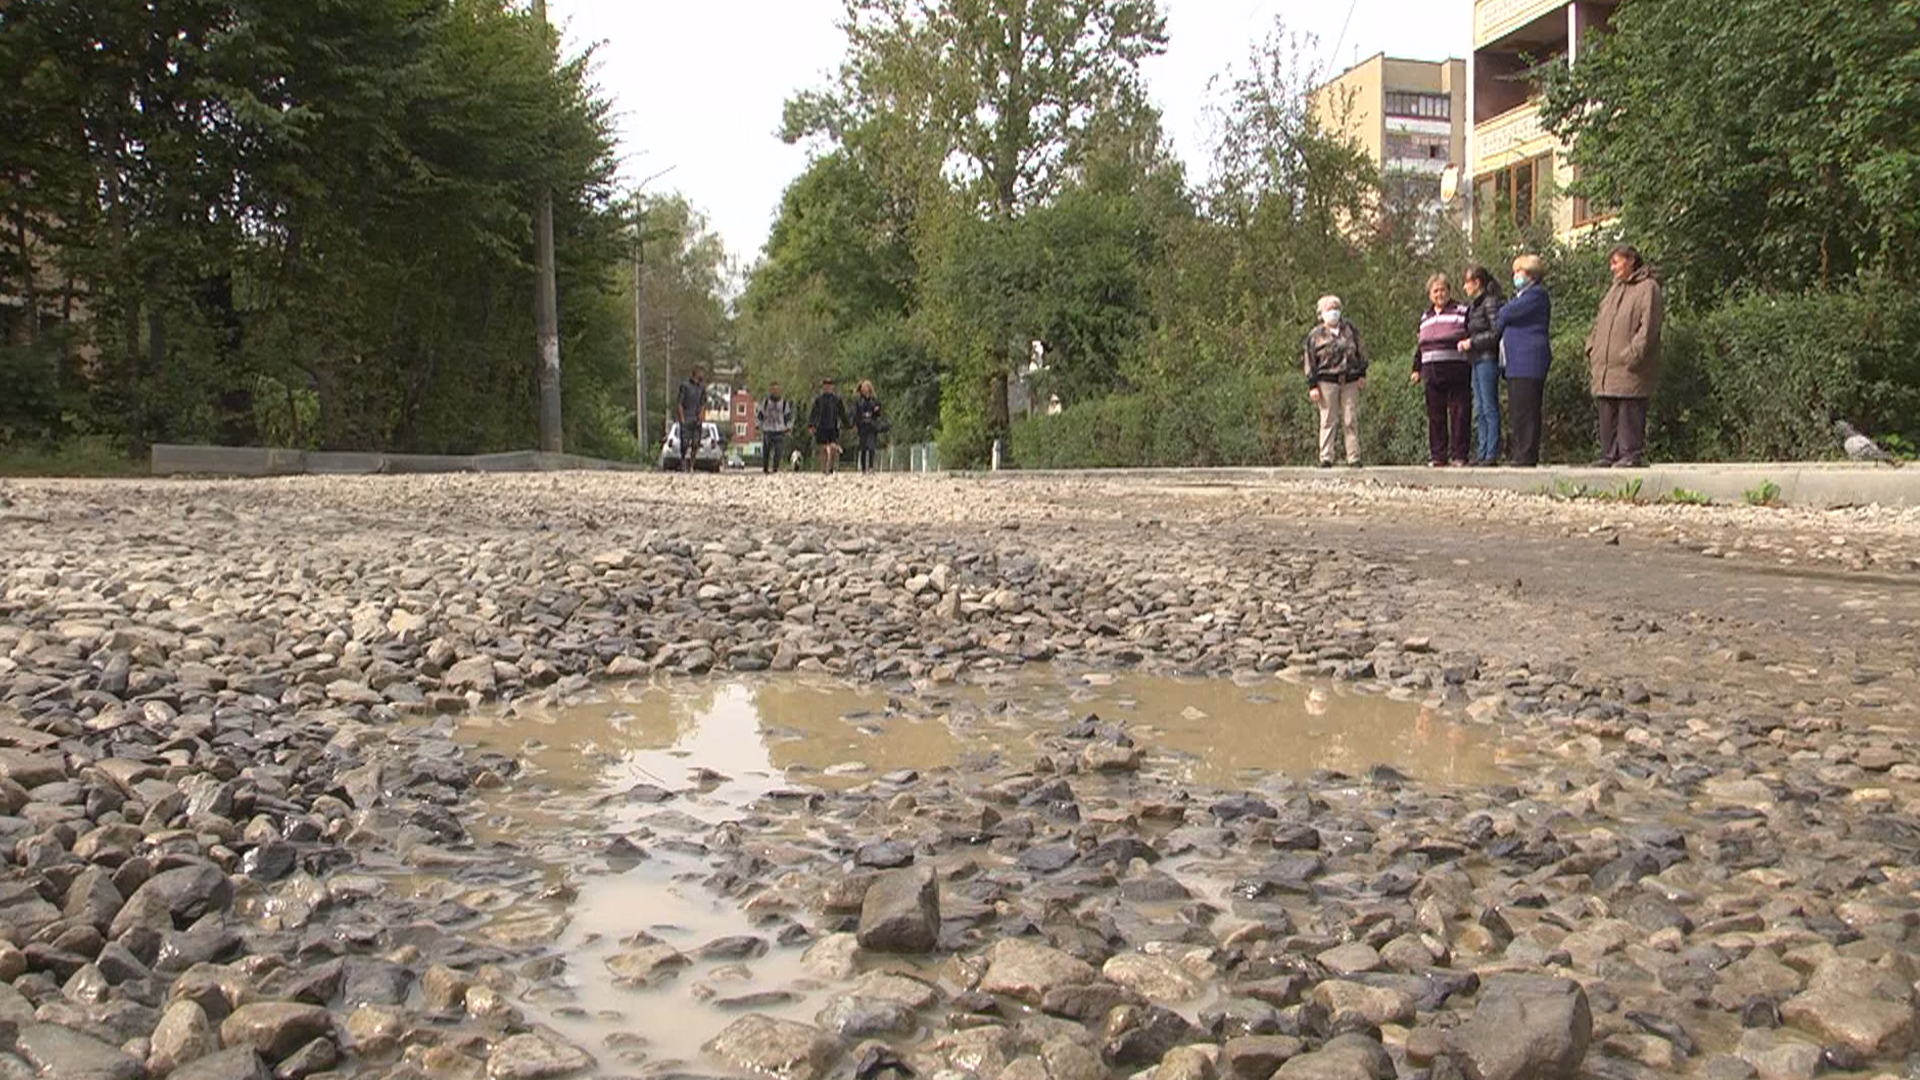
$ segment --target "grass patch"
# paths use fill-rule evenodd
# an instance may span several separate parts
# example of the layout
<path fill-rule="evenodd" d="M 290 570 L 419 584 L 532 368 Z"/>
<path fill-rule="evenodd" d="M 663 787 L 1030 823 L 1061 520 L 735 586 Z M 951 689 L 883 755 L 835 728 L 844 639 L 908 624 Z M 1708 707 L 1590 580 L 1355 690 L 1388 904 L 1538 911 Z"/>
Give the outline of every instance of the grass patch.
<path fill-rule="evenodd" d="M 1712 506 L 1712 499 L 1703 493 L 1683 488 L 1674 488 L 1661 501 L 1669 504 L 1698 506 Z"/>
<path fill-rule="evenodd" d="M 1781 488 L 1772 481 L 1763 481 L 1760 485 L 1745 492 L 1743 497 L 1746 504 L 1755 507 L 1776 507 L 1780 505 Z"/>
<path fill-rule="evenodd" d="M 57 445 L 31 445 L 0 447 L 0 477 L 122 478 L 148 475 L 147 463 L 129 457 L 110 438 L 88 437 L 71 440 Z"/>

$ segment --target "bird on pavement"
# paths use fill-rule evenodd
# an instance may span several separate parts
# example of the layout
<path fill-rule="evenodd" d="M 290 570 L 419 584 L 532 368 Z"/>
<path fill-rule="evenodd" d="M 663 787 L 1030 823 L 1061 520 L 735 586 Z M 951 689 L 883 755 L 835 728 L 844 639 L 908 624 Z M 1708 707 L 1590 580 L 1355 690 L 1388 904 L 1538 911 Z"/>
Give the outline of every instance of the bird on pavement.
<path fill-rule="evenodd" d="M 1835 434 L 1840 438 L 1843 448 L 1849 459 L 1856 461 L 1885 463 L 1898 466 L 1899 462 L 1887 451 L 1842 419 L 1834 423 Z"/>

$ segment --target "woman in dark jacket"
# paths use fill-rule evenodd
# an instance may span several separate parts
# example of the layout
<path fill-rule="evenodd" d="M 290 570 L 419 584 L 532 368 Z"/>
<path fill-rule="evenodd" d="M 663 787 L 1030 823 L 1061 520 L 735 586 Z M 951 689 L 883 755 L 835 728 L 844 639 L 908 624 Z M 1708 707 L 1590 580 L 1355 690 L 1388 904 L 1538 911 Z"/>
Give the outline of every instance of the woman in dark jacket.
<path fill-rule="evenodd" d="M 1543 281 L 1544 265 L 1538 255 L 1524 255 L 1513 262 L 1515 294 L 1500 311 L 1495 322 L 1504 348 L 1511 428 L 1510 463 L 1516 466 L 1531 467 L 1539 465 L 1544 389 L 1551 363 L 1551 300 Z"/>
<path fill-rule="evenodd" d="M 864 474 L 875 470 L 878 438 L 884 431 L 886 425 L 871 381 L 863 380 L 858 384 L 857 393 L 852 409 L 852 421 L 859 438 L 859 469 Z"/>
<path fill-rule="evenodd" d="M 1499 386 L 1500 371 L 1499 358 L 1500 333 L 1496 320 L 1505 300 L 1491 272 L 1483 266 L 1476 265 L 1469 269 L 1463 279 L 1463 287 L 1468 297 L 1467 336 L 1460 346 L 1470 361 L 1476 433 L 1476 444 L 1472 464 L 1491 465 L 1498 462 L 1501 425 Z"/>

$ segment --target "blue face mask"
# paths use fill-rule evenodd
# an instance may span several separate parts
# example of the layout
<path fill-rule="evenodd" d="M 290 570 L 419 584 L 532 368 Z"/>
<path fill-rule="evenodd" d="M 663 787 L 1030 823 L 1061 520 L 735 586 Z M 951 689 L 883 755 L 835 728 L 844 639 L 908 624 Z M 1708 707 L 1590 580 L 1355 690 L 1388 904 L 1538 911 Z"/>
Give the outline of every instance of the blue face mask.
<path fill-rule="evenodd" d="M 1513 278 L 1513 285 L 1516 291 L 1523 289 L 1530 284 L 1530 280 L 1525 274 L 1515 274 Z"/>

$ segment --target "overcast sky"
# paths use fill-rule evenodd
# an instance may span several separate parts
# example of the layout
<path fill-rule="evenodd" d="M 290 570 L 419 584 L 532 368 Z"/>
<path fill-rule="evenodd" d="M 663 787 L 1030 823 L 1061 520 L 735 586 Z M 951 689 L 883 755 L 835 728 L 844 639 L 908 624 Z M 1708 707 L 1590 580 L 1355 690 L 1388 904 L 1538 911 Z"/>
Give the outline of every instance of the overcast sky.
<path fill-rule="evenodd" d="M 823 84 L 842 58 L 843 39 L 835 24 L 842 10 L 841 0 L 550 0 L 550 16 L 563 27 L 571 51 L 598 42 L 597 81 L 616 103 L 625 177 L 631 182 L 671 167 L 649 190 L 678 189 L 709 217 L 734 255 L 749 262 L 758 254 L 787 183 L 805 167 L 805 150 L 783 145 L 776 136 L 783 101 L 797 89 Z M 1210 146 L 1204 113 L 1210 79 L 1245 59 L 1251 46 L 1283 18 L 1288 28 L 1317 35 L 1321 59 L 1335 71 L 1374 53 L 1430 59 L 1466 55 L 1470 37 L 1470 0 L 1161 0 L 1169 21 L 1169 49 L 1144 67 L 1167 131 L 1195 177 L 1202 175 Z"/>

